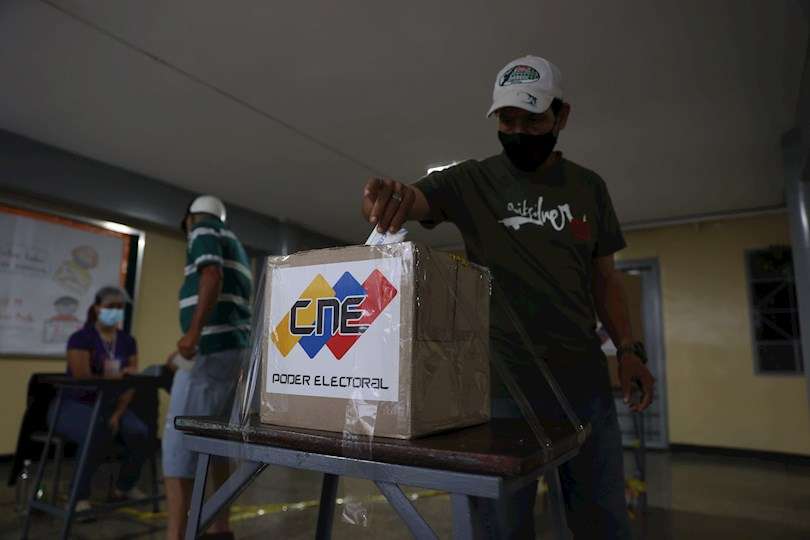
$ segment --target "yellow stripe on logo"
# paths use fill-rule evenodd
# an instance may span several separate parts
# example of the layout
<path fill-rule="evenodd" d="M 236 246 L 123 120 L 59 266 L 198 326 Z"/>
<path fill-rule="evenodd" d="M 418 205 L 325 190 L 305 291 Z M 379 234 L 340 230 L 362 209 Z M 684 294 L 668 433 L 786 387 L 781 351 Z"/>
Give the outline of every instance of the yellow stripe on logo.
<path fill-rule="evenodd" d="M 308 299 L 312 301 L 308 307 L 297 310 L 297 325 L 300 326 L 313 324 L 316 317 L 316 302 L 318 298 L 329 298 L 335 296 L 335 292 L 322 275 L 318 274 L 300 296 L 299 299 Z M 302 337 L 291 334 L 290 329 L 290 314 L 288 312 L 276 327 L 272 334 L 272 340 L 284 358 L 285 358 Z"/>

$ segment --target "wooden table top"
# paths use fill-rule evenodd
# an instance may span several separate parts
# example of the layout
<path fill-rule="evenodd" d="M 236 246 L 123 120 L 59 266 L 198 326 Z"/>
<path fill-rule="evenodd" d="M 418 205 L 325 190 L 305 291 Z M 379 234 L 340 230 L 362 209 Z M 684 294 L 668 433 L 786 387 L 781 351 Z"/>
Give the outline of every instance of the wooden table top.
<path fill-rule="evenodd" d="M 582 443 L 571 425 L 543 426 L 554 444 L 545 451 L 523 419 L 494 419 L 486 424 L 411 440 L 376 437 L 351 436 L 345 440 L 341 433 L 310 430 L 262 424 L 253 416 L 244 427 L 208 417 L 186 417 L 175 418 L 175 428 L 187 434 L 218 439 L 230 440 L 328 455 L 339 456 L 403 465 L 500 476 L 517 476 L 533 471 L 577 449 Z M 589 425 L 584 432 L 589 433 Z"/>

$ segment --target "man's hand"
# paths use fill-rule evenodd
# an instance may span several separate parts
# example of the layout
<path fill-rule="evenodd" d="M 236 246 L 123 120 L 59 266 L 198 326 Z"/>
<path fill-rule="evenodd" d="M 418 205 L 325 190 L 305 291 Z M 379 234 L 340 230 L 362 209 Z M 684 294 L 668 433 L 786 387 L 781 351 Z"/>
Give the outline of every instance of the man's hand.
<path fill-rule="evenodd" d="M 177 348 L 180 355 L 187 359 L 193 358 L 197 351 L 198 345 L 200 338 L 200 333 L 190 329 L 177 343 Z"/>
<path fill-rule="evenodd" d="M 398 231 L 404 222 L 408 220 L 416 198 L 415 189 L 397 181 L 386 178 L 373 177 L 369 180 L 364 188 L 362 210 L 365 218 L 372 224 L 376 224 L 379 232 L 383 233 L 387 231 L 394 232 Z"/>
<path fill-rule="evenodd" d="M 178 367 L 174 362 L 174 356 L 179 352 L 175 350 L 168 355 L 164 363 L 167 369 L 168 369 L 172 372 L 176 371 Z"/>
<path fill-rule="evenodd" d="M 648 408 L 652 402 L 654 394 L 655 379 L 640 358 L 634 354 L 626 353 L 618 360 L 619 376 L 621 384 L 624 402 L 634 412 L 641 412 Z M 631 403 L 631 395 L 633 383 L 637 384 L 641 387 L 642 395 L 642 400 L 638 403 Z"/>

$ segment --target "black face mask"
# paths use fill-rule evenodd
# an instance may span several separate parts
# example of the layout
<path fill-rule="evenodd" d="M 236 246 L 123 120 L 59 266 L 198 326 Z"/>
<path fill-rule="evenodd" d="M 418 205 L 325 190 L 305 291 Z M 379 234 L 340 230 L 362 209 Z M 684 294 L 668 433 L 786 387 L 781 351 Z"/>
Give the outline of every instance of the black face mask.
<path fill-rule="evenodd" d="M 541 135 L 531 135 L 523 133 L 510 133 L 498 132 L 498 137 L 508 158 L 518 169 L 528 172 L 534 172 L 543 164 L 550 155 L 556 143 L 557 138 L 551 129 L 548 133 Z"/>

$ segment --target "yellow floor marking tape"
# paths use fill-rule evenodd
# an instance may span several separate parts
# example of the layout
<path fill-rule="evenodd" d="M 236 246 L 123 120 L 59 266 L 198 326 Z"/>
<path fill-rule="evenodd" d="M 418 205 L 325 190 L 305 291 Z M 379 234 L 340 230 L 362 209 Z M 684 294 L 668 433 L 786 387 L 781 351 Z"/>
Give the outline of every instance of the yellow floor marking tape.
<path fill-rule="evenodd" d="M 319 500 L 308 500 L 299 502 L 277 503 L 272 503 L 261 505 L 231 505 L 231 522 L 237 522 L 282 513 L 308 510 L 319 506 Z M 157 522 L 165 522 L 167 518 L 167 512 L 161 511 L 156 513 L 129 508 L 120 508 L 115 512 L 148 524 L 153 524 Z M 446 496 L 447 492 L 435 490 L 423 490 L 411 493 L 408 497 L 411 501 L 436 497 Z M 646 483 L 634 478 L 625 481 L 633 496 L 646 492 Z M 363 503 L 373 503 L 386 502 L 384 495 L 372 495 L 358 500 Z M 538 493 L 544 495 L 548 490 L 543 478 L 539 480 Z M 345 498 L 336 498 L 336 505 L 342 505 L 346 502 Z M 631 517 L 635 517 L 633 511 L 629 509 Z"/>
<path fill-rule="evenodd" d="M 646 482 L 636 478 L 630 478 L 625 481 L 627 485 L 631 490 L 634 496 L 643 493 L 647 492 Z"/>
<path fill-rule="evenodd" d="M 319 500 L 309 500 L 300 502 L 282 503 L 271 503 L 263 505 L 231 505 L 231 521 L 234 522 L 287 512 L 308 510 L 319 506 Z M 120 508 L 116 512 L 146 523 L 164 522 L 168 515 L 163 511 L 155 513 L 129 508 Z M 447 495 L 446 492 L 435 490 L 425 490 L 412 493 L 407 497 L 412 501 Z M 375 495 L 359 499 L 363 503 L 371 503 L 386 502 L 384 495 Z M 336 504 L 341 505 L 346 502 L 344 498 L 336 498 Z"/>

